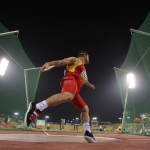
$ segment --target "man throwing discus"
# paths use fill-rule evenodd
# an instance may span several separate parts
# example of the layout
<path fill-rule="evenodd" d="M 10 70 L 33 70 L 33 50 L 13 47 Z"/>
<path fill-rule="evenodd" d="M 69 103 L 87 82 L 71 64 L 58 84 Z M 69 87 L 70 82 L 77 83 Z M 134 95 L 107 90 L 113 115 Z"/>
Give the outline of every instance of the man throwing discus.
<path fill-rule="evenodd" d="M 42 111 L 48 107 L 52 106 L 56 106 L 63 103 L 68 102 L 69 102 L 73 105 L 81 112 L 80 117 L 81 121 L 83 124 L 84 130 L 85 132 L 84 137 L 87 142 L 92 143 L 97 142 L 93 135 L 91 131 L 89 121 L 90 123 L 89 113 L 89 109 L 87 105 L 81 97 L 79 93 L 83 85 L 84 84 L 88 86 L 93 89 L 95 89 L 95 86 L 88 81 L 87 72 L 86 74 L 85 64 L 89 64 L 89 56 L 86 51 L 80 51 L 77 56 L 78 57 L 73 57 L 65 58 L 61 60 L 59 60 L 47 62 L 40 68 L 40 73 L 43 73 L 46 68 L 47 70 L 49 66 L 53 66 L 58 67 L 66 66 L 66 68 L 64 76 L 61 80 L 60 85 L 61 89 L 61 93 L 55 94 L 45 100 L 42 101 L 36 104 L 35 102 L 31 102 L 28 107 L 24 120 L 25 125 L 29 128 L 30 123 L 38 116 L 40 115 Z"/>

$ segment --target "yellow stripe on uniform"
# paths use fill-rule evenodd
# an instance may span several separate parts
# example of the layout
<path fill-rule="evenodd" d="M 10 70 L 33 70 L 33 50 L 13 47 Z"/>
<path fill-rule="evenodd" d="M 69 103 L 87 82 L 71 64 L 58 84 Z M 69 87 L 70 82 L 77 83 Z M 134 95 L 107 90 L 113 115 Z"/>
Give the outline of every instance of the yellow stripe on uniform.
<path fill-rule="evenodd" d="M 66 70 L 71 72 L 75 72 L 76 67 L 82 64 L 81 60 L 78 59 L 78 64 L 76 65 L 72 65 L 66 66 Z"/>

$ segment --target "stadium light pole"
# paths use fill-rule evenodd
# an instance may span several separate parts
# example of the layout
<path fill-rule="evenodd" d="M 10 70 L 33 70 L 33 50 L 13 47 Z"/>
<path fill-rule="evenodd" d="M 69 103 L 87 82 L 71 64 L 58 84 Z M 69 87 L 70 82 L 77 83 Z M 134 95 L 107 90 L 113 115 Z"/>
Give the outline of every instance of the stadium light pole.
<path fill-rule="evenodd" d="M 117 118 L 120 120 L 120 124 L 122 119 L 122 118 Z"/>
<path fill-rule="evenodd" d="M 79 118 L 76 118 L 76 123 L 78 123 Z"/>
<path fill-rule="evenodd" d="M 124 109 L 123 113 L 122 126 L 122 131 L 121 131 L 123 134 L 125 120 L 126 107 L 127 103 L 128 93 L 128 89 L 131 88 L 131 89 L 135 87 L 135 83 L 134 76 L 132 73 L 128 73 L 130 74 L 127 74 L 127 87 L 125 99 Z"/>
<path fill-rule="evenodd" d="M 3 58 L 0 63 L 0 75 L 4 76 L 6 70 L 8 66 L 9 62 L 7 59 Z"/>
<path fill-rule="evenodd" d="M 49 116 L 45 116 L 45 124 L 49 118 Z"/>
<path fill-rule="evenodd" d="M 129 124 L 129 121 L 130 117 L 127 117 L 128 121 Z"/>
<path fill-rule="evenodd" d="M 20 113 L 16 112 L 14 114 L 16 117 L 17 119 L 17 117 L 19 114 Z"/>

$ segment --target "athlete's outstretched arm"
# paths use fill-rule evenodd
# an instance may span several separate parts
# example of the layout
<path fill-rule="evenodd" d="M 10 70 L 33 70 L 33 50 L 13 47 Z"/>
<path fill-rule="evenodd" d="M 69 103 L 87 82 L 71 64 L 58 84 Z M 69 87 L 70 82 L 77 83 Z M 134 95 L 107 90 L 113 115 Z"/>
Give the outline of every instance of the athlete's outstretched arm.
<path fill-rule="evenodd" d="M 45 70 L 43 69 L 47 69 L 50 65 L 51 66 L 55 65 L 53 66 L 58 67 L 69 65 L 73 65 L 77 63 L 78 61 L 76 57 L 68 57 L 70 58 L 65 58 L 61 60 L 58 60 L 47 62 L 40 68 L 40 73 L 41 73 Z"/>
<path fill-rule="evenodd" d="M 93 89 L 95 89 L 95 86 L 88 81 L 85 81 L 85 83 L 83 83 Z"/>

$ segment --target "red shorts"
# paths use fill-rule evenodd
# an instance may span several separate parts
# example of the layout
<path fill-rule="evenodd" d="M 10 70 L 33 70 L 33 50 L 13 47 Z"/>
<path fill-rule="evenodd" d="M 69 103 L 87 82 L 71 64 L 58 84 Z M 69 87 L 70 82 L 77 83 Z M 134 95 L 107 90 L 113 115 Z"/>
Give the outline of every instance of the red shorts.
<path fill-rule="evenodd" d="M 72 99 L 70 103 L 74 105 L 78 110 L 82 110 L 86 104 L 81 97 L 78 92 L 79 92 L 78 86 L 76 80 L 77 79 L 73 79 L 74 78 L 70 79 L 63 79 L 61 82 L 61 86 L 62 90 L 61 91 L 62 93 L 67 92 L 69 92 L 73 94 L 74 95 L 74 99 L 73 100 Z"/>

